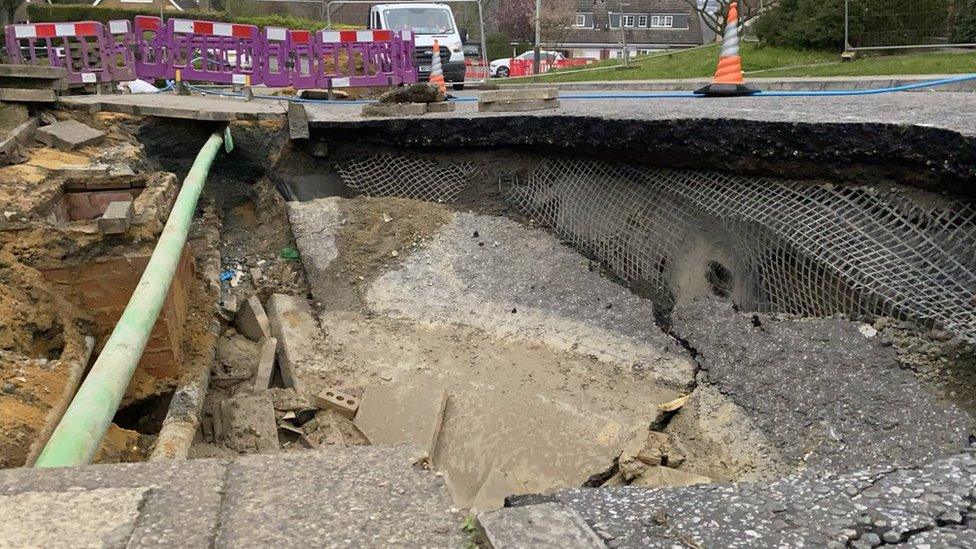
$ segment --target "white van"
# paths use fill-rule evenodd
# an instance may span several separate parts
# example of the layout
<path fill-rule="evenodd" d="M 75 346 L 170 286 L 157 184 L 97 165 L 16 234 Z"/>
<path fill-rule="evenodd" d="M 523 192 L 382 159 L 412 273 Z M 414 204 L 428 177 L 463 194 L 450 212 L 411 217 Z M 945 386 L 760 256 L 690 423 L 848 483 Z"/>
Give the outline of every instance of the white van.
<path fill-rule="evenodd" d="M 398 4 L 378 4 L 371 8 L 367 25 L 369 29 L 412 30 L 415 36 L 414 61 L 417 67 L 420 80 L 425 82 L 429 77 L 431 64 L 433 43 L 436 38 L 440 46 L 440 54 L 445 81 L 452 84 L 455 90 L 463 89 L 465 73 L 465 63 L 463 43 L 466 38 L 466 31 L 457 27 L 451 8 L 445 4 L 429 3 L 410 3 Z"/>

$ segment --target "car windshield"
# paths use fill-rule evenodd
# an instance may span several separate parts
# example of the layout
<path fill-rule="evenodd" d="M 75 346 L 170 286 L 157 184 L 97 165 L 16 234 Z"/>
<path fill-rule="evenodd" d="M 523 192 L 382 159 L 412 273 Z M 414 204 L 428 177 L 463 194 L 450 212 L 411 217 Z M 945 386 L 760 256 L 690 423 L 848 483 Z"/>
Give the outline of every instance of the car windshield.
<path fill-rule="evenodd" d="M 396 30 L 409 29 L 418 35 L 448 34 L 454 32 L 451 14 L 448 10 L 437 8 L 400 8 L 384 10 L 384 15 L 388 28 Z"/>

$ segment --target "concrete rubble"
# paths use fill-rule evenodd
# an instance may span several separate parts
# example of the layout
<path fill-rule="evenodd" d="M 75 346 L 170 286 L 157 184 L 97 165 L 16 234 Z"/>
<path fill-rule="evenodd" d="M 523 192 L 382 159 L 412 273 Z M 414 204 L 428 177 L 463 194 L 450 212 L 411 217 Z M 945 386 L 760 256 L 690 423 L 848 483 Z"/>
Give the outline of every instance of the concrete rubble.
<path fill-rule="evenodd" d="M 421 386 L 399 385 L 371 385 L 366 388 L 361 401 L 359 411 L 355 418 L 355 425 L 365 434 L 372 444 L 411 444 L 423 450 L 427 457 L 433 457 L 448 400 L 448 394 L 442 389 Z"/>
<path fill-rule="evenodd" d="M 105 132 L 92 128 L 84 123 L 73 120 L 66 120 L 49 125 L 40 127 L 35 134 L 36 139 L 49 146 L 68 151 L 91 145 L 97 145 L 105 139 Z"/>

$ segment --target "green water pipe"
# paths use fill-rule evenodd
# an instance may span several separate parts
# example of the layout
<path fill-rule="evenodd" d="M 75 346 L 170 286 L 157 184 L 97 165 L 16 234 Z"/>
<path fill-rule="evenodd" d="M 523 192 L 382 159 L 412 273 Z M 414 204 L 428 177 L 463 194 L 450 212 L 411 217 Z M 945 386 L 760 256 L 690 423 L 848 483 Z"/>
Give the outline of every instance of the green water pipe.
<path fill-rule="evenodd" d="M 89 464 L 99 448 L 139 362 L 167 294 L 184 246 L 197 203 L 212 163 L 224 141 L 220 134 L 215 133 L 208 140 L 198 154 L 183 184 L 149 261 L 123 313 L 100 354 L 35 463 L 34 467 L 59 467 Z"/>

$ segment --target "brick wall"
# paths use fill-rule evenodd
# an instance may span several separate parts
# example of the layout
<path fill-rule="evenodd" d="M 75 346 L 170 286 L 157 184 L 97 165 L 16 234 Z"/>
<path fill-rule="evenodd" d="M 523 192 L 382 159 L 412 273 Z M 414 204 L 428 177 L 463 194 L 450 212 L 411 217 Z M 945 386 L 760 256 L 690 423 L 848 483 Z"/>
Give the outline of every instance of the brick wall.
<path fill-rule="evenodd" d="M 74 266 L 41 271 L 44 277 L 68 298 L 91 314 L 96 324 L 98 341 L 95 353 L 100 351 L 124 309 L 149 260 L 149 253 L 119 258 L 112 258 Z M 190 284 L 194 274 L 193 259 L 187 248 L 184 248 L 170 289 L 138 367 L 157 379 L 176 379 L 179 375 L 183 357 L 182 351 L 183 331 L 188 309 Z"/>

